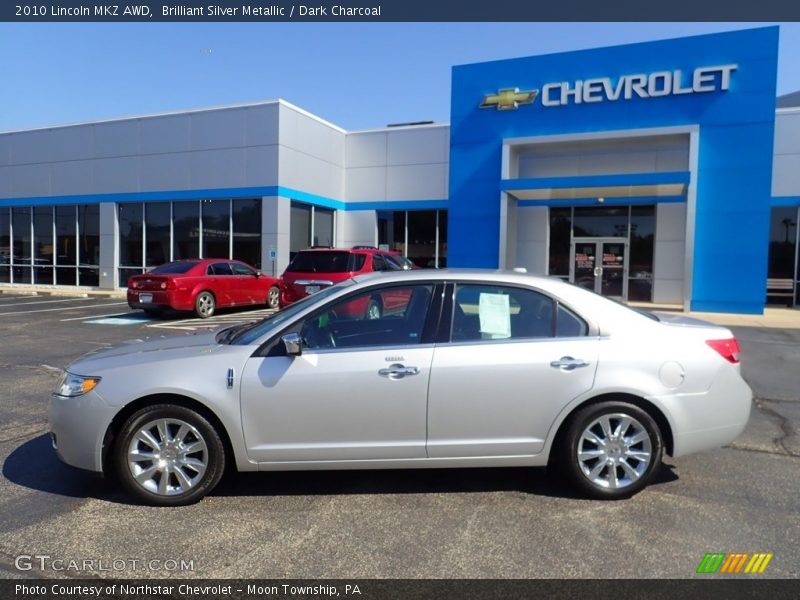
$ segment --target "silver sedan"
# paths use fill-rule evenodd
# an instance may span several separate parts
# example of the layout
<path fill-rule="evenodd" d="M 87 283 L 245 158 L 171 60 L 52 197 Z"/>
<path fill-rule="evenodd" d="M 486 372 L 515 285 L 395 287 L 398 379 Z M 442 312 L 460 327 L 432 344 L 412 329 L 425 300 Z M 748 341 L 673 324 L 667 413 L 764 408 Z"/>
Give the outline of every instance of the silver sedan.
<path fill-rule="evenodd" d="M 86 355 L 69 366 L 50 401 L 51 437 L 58 456 L 72 466 L 117 476 L 129 493 L 142 502 L 176 506 L 197 501 L 214 488 L 226 467 L 246 471 L 341 469 L 535 466 L 554 464 L 586 496 L 603 499 L 625 498 L 639 491 L 657 474 L 664 452 L 675 457 L 728 444 L 742 432 L 749 417 L 752 393 L 740 374 L 738 343 L 729 330 L 687 317 L 643 314 L 560 280 L 506 272 L 421 270 L 363 276 L 323 290 L 263 320 L 214 332 L 132 342 Z"/>

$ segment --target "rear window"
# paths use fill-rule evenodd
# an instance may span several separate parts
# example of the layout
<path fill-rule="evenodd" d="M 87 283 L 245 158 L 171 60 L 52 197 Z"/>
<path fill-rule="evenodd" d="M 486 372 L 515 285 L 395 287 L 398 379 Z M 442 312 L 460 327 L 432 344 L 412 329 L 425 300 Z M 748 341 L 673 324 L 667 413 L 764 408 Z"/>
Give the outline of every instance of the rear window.
<path fill-rule="evenodd" d="M 287 269 L 290 272 L 323 273 L 345 272 L 359 270 L 354 265 L 354 259 L 360 255 L 353 255 L 349 252 L 335 251 L 330 252 L 320 251 L 315 251 L 311 252 L 300 252 L 294 258 Z M 361 255 L 361 265 L 363 265 L 363 255 Z"/>
<path fill-rule="evenodd" d="M 187 272 L 198 264 L 197 262 L 180 261 L 163 264 L 153 269 L 148 273 L 157 274 L 183 274 Z"/>

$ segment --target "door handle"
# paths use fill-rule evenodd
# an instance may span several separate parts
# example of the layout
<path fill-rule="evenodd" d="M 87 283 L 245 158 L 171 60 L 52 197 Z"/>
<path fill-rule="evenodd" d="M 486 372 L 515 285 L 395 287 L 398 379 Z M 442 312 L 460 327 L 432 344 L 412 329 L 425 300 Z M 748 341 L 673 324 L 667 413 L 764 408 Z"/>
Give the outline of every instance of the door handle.
<path fill-rule="evenodd" d="M 387 377 L 394 380 L 402 378 L 406 376 L 417 375 L 420 371 L 418 367 L 414 366 L 405 366 L 401 364 L 394 364 L 387 368 L 380 369 L 377 373 L 381 376 Z"/>
<path fill-rule="evenodd" d="M 583 359 L 577 359 L 569 356 L 565 356 L 560 359 L 550 362 L 550 367 L 558 368 L 564 371 L 570 371 L 580 367 L 588 366 L 590 362 Z"/>

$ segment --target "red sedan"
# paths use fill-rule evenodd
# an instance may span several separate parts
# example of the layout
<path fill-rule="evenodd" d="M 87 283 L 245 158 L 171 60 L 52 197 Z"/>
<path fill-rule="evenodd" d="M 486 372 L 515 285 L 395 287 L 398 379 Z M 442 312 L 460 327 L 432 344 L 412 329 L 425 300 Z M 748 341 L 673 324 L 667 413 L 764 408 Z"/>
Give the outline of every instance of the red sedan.
<path fill-rule="evenodd" d="M 127 300 L 131 309 L 142 309 L 148 314 L 156 314 L 166 309 L 194 311 L 201 318 L 211 317 L 218 308 L 266 304 L 270 308 L 278 308 L 280 292 L 279 279 L 266 276 L 244 262 L 226 259 L 191 259 L 167 263 L 141 275 L 132 276 L 128 281 Z"/>

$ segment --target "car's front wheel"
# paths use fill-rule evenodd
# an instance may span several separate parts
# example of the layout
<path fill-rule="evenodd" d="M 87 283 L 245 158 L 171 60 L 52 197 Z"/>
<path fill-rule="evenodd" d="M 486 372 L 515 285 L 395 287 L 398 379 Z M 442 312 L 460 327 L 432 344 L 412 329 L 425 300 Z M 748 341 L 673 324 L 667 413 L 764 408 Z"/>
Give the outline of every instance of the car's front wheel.
<path fill-rule="evenodd" d="M 660 467 L 663 450 L 662 435 L 656 422 L 647 412 L 632 404 L 625 402 L 610 401 L 591 405 L 577 412 L 570 421 L 559 452 L 559 462 L 566 475 L 578 490 L 591 497 L 599 499 L 616 499 L 627 498 L 643 489 L 652 479 Z"/>
<path fill-rule="evenodd" d="M 216 486 L 223 473 L 225 461 L 225 449 L 219 434 L 211 423 L 200 414 L 183 406 L 160 404 L 146 407 L 133 414 L 124 424 L 115 447 L 116 471 L 122 484 L 131 495 L 148 504 L 164 506 L 173 506 L 189 504 L 200 500 Z"/>

